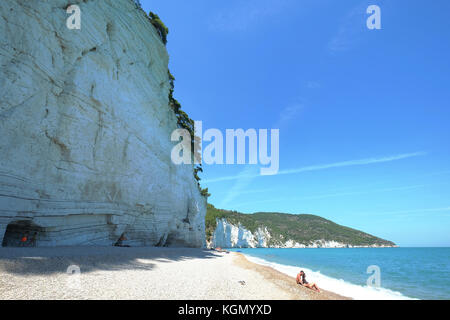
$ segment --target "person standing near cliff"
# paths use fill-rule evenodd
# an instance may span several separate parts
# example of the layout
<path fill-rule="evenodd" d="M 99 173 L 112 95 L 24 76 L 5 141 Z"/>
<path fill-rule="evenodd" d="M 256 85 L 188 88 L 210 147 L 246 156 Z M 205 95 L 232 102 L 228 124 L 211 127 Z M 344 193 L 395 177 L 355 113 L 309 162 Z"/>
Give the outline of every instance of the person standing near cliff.
<path fill-rule="evenodd" d="M 37 232 L 34 232 L 34 233 L 30 241 L 30 246 L 34 247 L 36 246 Z"/>

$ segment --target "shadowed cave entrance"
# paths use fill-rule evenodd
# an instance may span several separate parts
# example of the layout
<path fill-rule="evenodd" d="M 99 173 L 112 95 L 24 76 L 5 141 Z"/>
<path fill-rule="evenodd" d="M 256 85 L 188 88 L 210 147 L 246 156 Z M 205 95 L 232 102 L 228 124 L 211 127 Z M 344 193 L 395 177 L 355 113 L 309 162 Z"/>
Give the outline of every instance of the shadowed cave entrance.
<path fill-rule="evenodd" d="M 44 229 L 41 227 L 28 220 L 23 220 L 21 221 L 15 221 L 8 224 L 4 235 L 2 243 L 2 247 L 16 247 L 23 246 L 28 247 L 35 246 L 38 238 L 44 233 Z M 24 236 L 28 239 L 24 242 L 21 240 Z"/>

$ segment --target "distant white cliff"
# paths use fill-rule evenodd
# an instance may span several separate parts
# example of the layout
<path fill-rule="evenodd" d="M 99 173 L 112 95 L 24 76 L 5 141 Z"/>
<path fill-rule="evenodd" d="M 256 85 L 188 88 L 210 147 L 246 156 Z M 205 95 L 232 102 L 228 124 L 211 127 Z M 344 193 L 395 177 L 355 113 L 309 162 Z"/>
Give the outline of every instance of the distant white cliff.
<path fill-rule="evenodd" d="M 79 245 L 112 245 L 124 234 L 124 244 L 155 246 L 187 246 L 200 247 L 205 245 L 205 225 L 206 199 L 201 196 L 194 178 L 192 166 L 172 164 L 170 156 L 174 144 L 170 139 L 172 131 L 177 128 L 177 118 L 168 105 L 169 84 L 168 67 L 169 56 L 155 29 L 144 12 L 132 0 L 96 1 L 74 1 L 81 9 L 81 30 L 66 28 L 68 0 L 35 1 L 1 0 L 0 5 L 0 176 L 0 242 L 4 245 L 15 245 L 24 234 L 38 246 Z"/>
<path fill-rule="evenodd" d="M 315 240 L 305 244 L 296 242 L 290 239 L 274 239 L 266 227 L 260 227 L 253 233 L 240 224 L 236 225 L 230 223 L 225 219 L 217 219 L 217 225 L 210 242 L 207 247 L 216 248 L 266 248 L 270 247 L 275 248 L 345 248 L 368 247 L 391 247 L 389 246 L 380 245 L 360 246 L 356 246 L 335 241 L 328 241 L 321 239 Z"/>
<path fill-rule="evenodd" d="M 228 223 L 226 219 L 218 219 L 216 228 L 213 235 L 212 242 L 210 246 L 214 247 L 231 248 L 246 248 L 267 247 L 270 237 L 270 233 L 265 229 L 260 228 L 254 234 L 248 230 L 240 224 L 236 226 L 232 224 Z"/>

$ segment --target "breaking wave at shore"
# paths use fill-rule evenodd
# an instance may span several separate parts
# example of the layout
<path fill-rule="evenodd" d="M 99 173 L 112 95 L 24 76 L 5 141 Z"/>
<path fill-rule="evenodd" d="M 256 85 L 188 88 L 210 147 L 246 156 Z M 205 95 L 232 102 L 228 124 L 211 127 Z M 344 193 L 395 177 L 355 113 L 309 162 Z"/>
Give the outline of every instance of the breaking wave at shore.
<path fill-rule="evenodd" d="M 408 300 L 413 298 L 408 297 L 399 292 L 393 291 L 388 289 L 357 285 L 346 281 L 342 279 L 336 279 L 325 275 L 320 272 L 301 267 L 307 275 L 307 279 L 311 282 L 316 282 L 320 288 L 333 292 L 340 295 L 358 300 Z M 269 261 L 259 258 L 244 254 L 249 261 L 257 264 L 270 267 L 287 275 L 295 278 L 300 270 L 300 266 L 285 265 Z"/>

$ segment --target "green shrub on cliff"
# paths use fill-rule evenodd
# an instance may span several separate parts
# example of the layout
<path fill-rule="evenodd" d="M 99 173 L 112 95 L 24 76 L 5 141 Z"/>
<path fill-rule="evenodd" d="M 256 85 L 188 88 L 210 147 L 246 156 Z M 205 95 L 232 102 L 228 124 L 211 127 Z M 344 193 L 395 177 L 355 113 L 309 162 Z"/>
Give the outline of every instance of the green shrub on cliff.
<path fill-rule="evenodd" d="M 191 137 L 191 145 L 192 159 L 195 160 L 201 159 L 199 144 L 200 137 L 195 136 L 194 121 L 189 117 L 187 113 L 182 110 L 180 102 L 174 98 L 175 78 L 168 69 L 168 78 L 170 87 L 168 96 L 169 106 L 174 112 L 177 118 L 177 127 L 188 131 Z M 161 20 L 157 14 L 150 12 L 149 14 L 149 18 L 152 24 L 156 29 L 160 37 L 165 45 L 167 42 L 167 37 L 169 30 Z M 202 196 L 209 197 L 210 195 L 207 188 L 203 189 L 199 182 L 201 180 L 198 174 L 199 172 L 203 172 L 202 165 L 196 165 L 193 170 L 194 177 L 197 182 L 199 190 Z"/>
<path fill-rule="evenodd" d="M 170 71 L 169 69 L 168 71 L 169 81 L 171 88 L 173 94 L 174 86 L 174 81 L 176 80 L 175 78 Z"/>
<path fill-rule="evenodd" d="M 178 128 L 184 129 L 188 131 L 190 135 L 191 139 L 191 144 L 192 160 L 196 160 L 201 159 L 201 151 L 199 147 L 201 138 L 195 135 L 194 121 L 181 109 L 181 104 L 173 97 L 175 85 L 174 84 L 175 78 L 169 70 L 168 72 L 169 84 L 170 86 L 168 100 L 169 98 L 169 106 L 174 112 L 177 118 L 177 124 Z M 199 190 L 202 196 L 207 197 L 211 196 L 207 189 L 202 189 L 199 181 L 201 180 L 198 173 L 203 171 L 201 164 L 194 167 L 194 177 L 197 182 Z"/>
<path fill-rule="evenodd" d="M 169 30 L 162 21 L 158 15 L 152 12 L 149 12 L 149 17 L 152 24 L 156 29 L 161 39 L 165 46 L 167 43 L 167 36 L 169 32 Z"/>
<path fill-rule="evenodd" d="M 207 198 L 212 195 L 209 192 L 208 188 L 200 188 L 200 192 L 202 196 Z"/>

